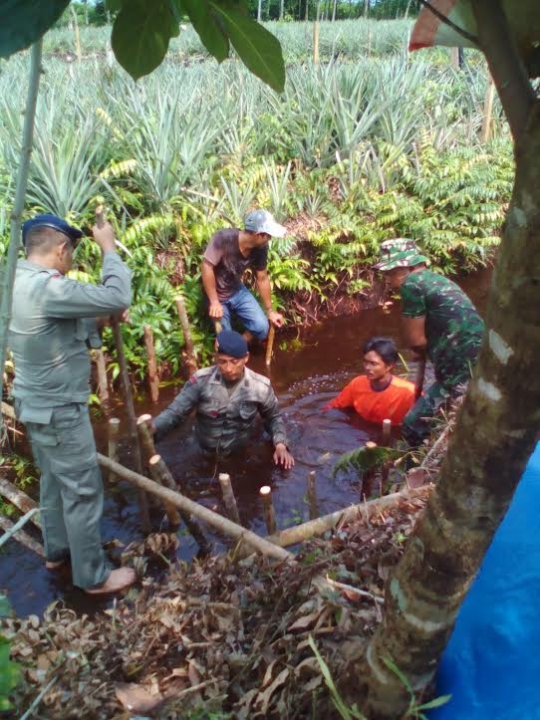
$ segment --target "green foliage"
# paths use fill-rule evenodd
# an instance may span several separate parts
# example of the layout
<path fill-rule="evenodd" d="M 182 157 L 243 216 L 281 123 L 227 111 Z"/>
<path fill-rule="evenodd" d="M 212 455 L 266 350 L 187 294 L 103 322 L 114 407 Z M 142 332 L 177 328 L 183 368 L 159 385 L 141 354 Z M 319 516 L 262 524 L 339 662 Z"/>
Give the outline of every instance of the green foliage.
<path fill-rule="evenodd" d="M 347 472 L 353 471 L 362 472 L 381 469 L 385 464 L 390 462 L 394 463 L 403 457 L 405 453 L 399 450 L 387 447 L 377 446 L 373 448 L 369 447 L 361 447 L 340 456 L 334 465 L 333 470 L 333 476 L 336 476 L 338 472 L 342 471 Z"/>
<path fill-rule="evenodd" d="M 2 3 L 2 23 L 0 23 L 0 58 L 6 58 L 20 50 L 28 47 L 40 38 L 53 23 L 57 20 L 68 5 L 70 0 L 50 0 L 44 3 L 37 3 L 33 0 L 11 0 Z"/>
<path fill-rule="evenodd" d="M 94 197 L 102 194 L 133 273 L 134 299 L 131 324 L 124 329 L 128 359 L 140 378 L 145 373 L 144 324 L 154 330 L 158 360 L 175 373 L 180 369 L 184 343 L 173 298 L 182 287 L 198 351 L 210 352 L 209 328 L 200 283 L 200 262 L 205 245 L 216 230 L 227 225 L 239 226 L 249 209 L 266 206 L 291 228 L 291 236 L 270 243 L 269 266 L 276 302 L 291 323 L 300 320 L 298 308 L 310 303 L 318 309 L 338 293 L 354 297 L 372 284 L 371 267 L 383 239 L 399 236 L 416 237 L 441 272 L 472 269 L 488 262 L 497 248 L 499 229 L 512 185 L 513 163 L 510 140 L 497 120 L 492 143 L 480 146 L 477 141 L 486 83 L 485 69 L 472 62 L 467 75 L 448 71 L 447 65 L 404 59 L 403 48 L 411 23 L 348 21 L 321 24 L 322 56 L 329 58 L 339 51 L 344 61 L 314 66 L 295 62 L 310 55 L 310 26 L 294 23 L 268 25 L 283 43 L 290 66 L 284 92 L 278 97 L 237 63 L 190 62 L 204 57 L 204 49 L 191 26 L 171 42 L 171 55 L 153 75 L 135 84 L 101 56 L 70 64 L 56 57 L 45 57 L 46 77 L 37 108 L 37 131 L 29 178 L 27 214 L 37 211 L 58 212 L 86 229 L 93 223 Z M 12 171 L 18 160 L 25 89 L 21 81 L 25 58 L 13 57 L 0 76 L 0 256 L 6 252 L 13 195 Z M 78 247 L 74 260 L 81 280 L 100 282 L 100 256 L 95 244 L 87 240 Z M 80 27 L 84 53 L 106 46 L 107 29 Z M 50 51 L 73 52 L 73 34 L 61 28 L 46 38 Z M 106 347 L 112 353 L 111 337 L 105 334 Z"/>

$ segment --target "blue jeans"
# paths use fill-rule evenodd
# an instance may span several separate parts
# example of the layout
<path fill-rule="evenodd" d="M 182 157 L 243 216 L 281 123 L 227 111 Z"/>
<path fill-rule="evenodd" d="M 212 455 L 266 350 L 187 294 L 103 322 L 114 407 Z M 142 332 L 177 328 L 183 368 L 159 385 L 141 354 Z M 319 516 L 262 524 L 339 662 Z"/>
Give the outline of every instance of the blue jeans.
<path fill-rule="evenodd" d="M 263 340 L 267 337 L 269 329 L 269 322 L 265 314 L 254 297 L 242 283 L 239 288 L 235 293 L 225 300 L 220 301 L 223 307 L 223 316 L 221 320 L 223 330 L 231 330 L 231 313 L 233 313 L 250 333 L 259 340 Z"/>

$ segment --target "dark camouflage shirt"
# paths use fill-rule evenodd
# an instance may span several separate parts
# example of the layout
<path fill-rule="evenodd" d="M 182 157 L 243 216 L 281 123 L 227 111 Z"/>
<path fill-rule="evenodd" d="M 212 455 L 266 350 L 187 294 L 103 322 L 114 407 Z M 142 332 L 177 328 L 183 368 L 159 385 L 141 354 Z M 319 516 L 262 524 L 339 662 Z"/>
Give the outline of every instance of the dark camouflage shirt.
<path fill-rule="evenodd" d="M 405 317 L 412 318 L 425 317 L 425 328 L 429 357 L 434 366 L 437 380 L 441 382 L 464 382 L 470 374 L 470 369 L 475 363 L 484 329 L 484 324 L 473 304 L 460 287 L 447 278 L 426 269 L 411 273 L 401 285 L 402 312 Z"/>

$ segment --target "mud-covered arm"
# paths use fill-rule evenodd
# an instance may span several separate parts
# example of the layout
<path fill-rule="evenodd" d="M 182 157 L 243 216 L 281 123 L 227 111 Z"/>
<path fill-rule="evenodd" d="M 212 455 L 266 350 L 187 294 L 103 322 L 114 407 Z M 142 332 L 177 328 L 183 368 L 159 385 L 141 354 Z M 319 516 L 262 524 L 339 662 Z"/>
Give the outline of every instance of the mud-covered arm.
<path fill-rule="evenodd" d="M 155 440 L 157 441 L 163 438 L 171 431 L 183 423 L 199 403 L 201 387 L 200 383 L 194 374 L 186 384 L 170 405 L 157 416 L 153 421 L 153 425 L 155 433 Z"/>

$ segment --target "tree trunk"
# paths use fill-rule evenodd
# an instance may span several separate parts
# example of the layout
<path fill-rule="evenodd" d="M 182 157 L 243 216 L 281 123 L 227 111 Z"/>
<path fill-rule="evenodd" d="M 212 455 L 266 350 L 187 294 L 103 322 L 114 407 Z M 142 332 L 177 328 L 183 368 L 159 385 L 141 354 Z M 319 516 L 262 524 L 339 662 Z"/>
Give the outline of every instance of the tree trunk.
<path fill-rule="evenodd" d="M 284 0 L 280 0 L 280 8 L 279 19 L 282 20 L 283 20 L 284 16 Z"/>
<path fill-rule="evenodd" d="M 537 102 L 529 117 L 529 122 L 516 143 L 516 181 L 489 296 L 484 340 L 476 369 L 458 419 L 436 489 L 432 494 L 425 511 L 407 545 L 406 551 L 387 587 L 384 619 L 371 641 L 364 661 L 356 668 L 351 683 L 356 698 L 361 697 L 364 711 L 371 720 L 401 717 L 409 701 L 408 693 L 394 673 L 385 665 L 384 658 L 391 660 L 409 680 L 416 693 L 421 693 L 432 680 L 439 659 L 451 634 L 458 611 L 497 529 L 506 512 L 529 457 L 535 446 L 540 428 L 540 378 L 536 369 L 540 352 L 540 316 L 537 309 L 540 278 L 540 106 Z"/>
<path fill-rule="evenodd" d="M 262 0 L 258 0 L 257 19 L 258 22 L 261 22 L 262 18 Z"/>
<path fill-rule="evenodd" d="M 31 53 L 29 84 L 26 104 L 20 162 L 17 179 L 14 205 L 11 217 L 11 224 L 10 241 L 6 263 L 0 270 L 0 288 L 1 292 L 0 305 L 0 378 L 3 378 L 3 374 L 7 350 L 7 343 L 9 324 L 11 316 L 12 298 L 17 259 L 20 246 L 20 233 L 21 217 L 24 207 L 28 176 L 33 140 L 35 113 L 37 101 L 41 71 L 42 40 L 33 45 Z"/>

